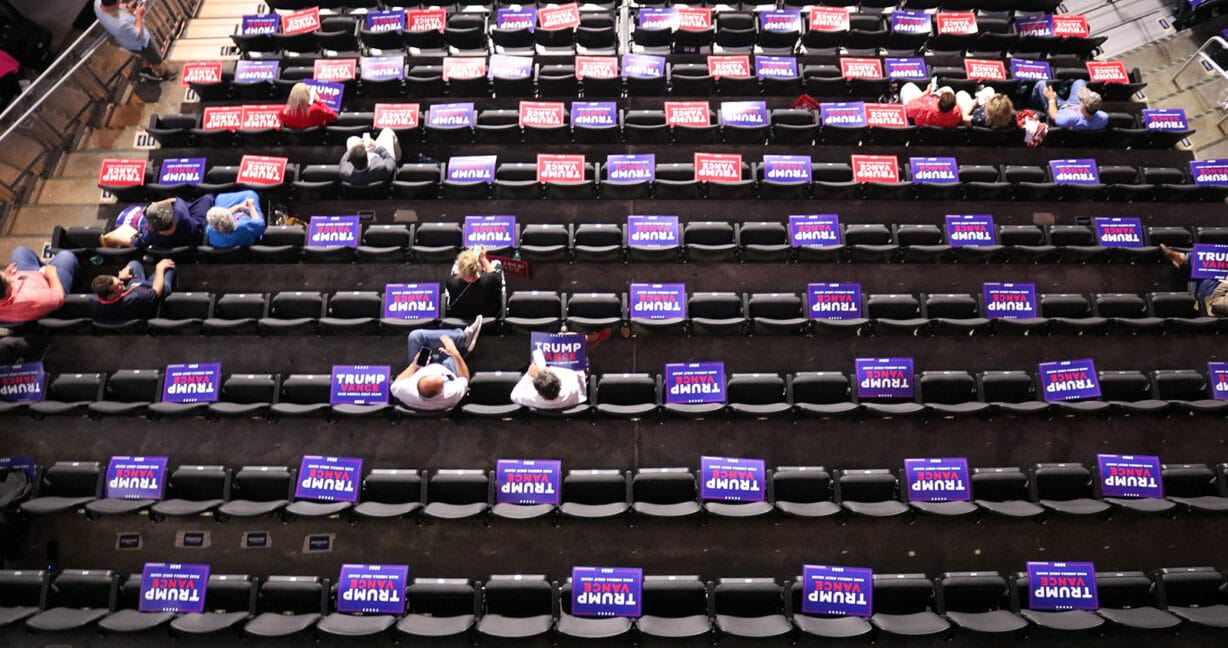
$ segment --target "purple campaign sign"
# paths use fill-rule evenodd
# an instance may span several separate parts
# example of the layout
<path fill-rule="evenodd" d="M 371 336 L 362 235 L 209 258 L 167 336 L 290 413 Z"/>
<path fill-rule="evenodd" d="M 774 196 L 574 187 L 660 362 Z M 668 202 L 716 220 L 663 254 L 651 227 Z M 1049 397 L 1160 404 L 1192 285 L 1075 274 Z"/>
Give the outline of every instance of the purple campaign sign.
<path fill-rule="evenodd" d="M 164 491 L 164 479 L 168 462 L 168 457 L 145 457 L 115 456 L 110 459 L 107 470 L 105 485 L 105 497 L 112 499 L 161 499 Z"/>
<path fill-rule="evenodd" d="M 586 349 L 585 336 L 579 333 L 559 333 L 531 332 L 531 354 L 538 351 L 543 352 L 547 366 L 559 367 L 581 371 L 587 369 Z"/>
<path fill-rule="evenodd" d="M 301 82 L 316 90 L 320 100 L 334 110 L 340 112 L 342 104 L 345 86 L 341 83 L 328 81 L 323 81 L 312 79 L 305 79 Z"/>
<path fill-rule="evenodd" d="M 862 399 L 912 399 L 914 395 L 914 361 L 912 357 L 898 357 L 894 358 L 855 358 L 855 374 L 858 397 Z"/>
<path fill-rule="evenodd" d="M 34 480 L 36 475 L 37 465 L 34 456 L 22 456 L 0 457 L 0 470 L 5 470 L 10 471 L 17 470 L 25 473 L 30 480 Z"/>
<path fill-rule="evenodd" d="M 1011 59 L 1010 63 L 1011 77 L 1020 80 L 1048 80 L 1052 78 L 1050 65 L 1048 62 L 1022 59 Z"/>
<path fill-rule="evenodd" d="M 533 32 L 537 23 L 536 9 L 531 7 L 517 9 L 505 8 L 498 9 L 496 15 L 496 27 L 503 31 L 526 30 Z"/>
<path fill-rule="evenodd" d="M 167 366 L 162 393 L 162 403 L 204 403 L 215 402 L 219 399 L 221 376 L 221 363 L 202 363 L 200 364 L 174 364 Z"/>
<path fill-rule="evenodd" d="M 403 615 L 406 610 L 405 592 L 408 582 L 409 569 L 407 565 L 390 565 L 342 564 L 337 585 L 337 611 L 342 613 Z"/>
<path fill-rule="evenodd" d="M 381 32 L 400 31 L 404 31 L 406 26 L 406 15 L 404 10 L 390 10 L 386 11 L 371 11 L 366 14 L 364 23 L 366 31 L 378 33 Z"/>
<path fill-rule="evenodd" d="M 302 458 L 295 490 L 295 499 L 334 502 L 357 502 L 362 476 L 362 458 L 330 457 L 315 455 L 304 455 Z"/>
<path fill-rule="evenodd" d="M 314 216 L 310 218 L 307 237 L 307 245 L 319 247 L 358 247 L 361 230 L 360 215 L 344 215 L 342 216 Z"/>
<path fill-rule="evenodd" d="M 808 183 L 812 181 L 812 160 L 810 156 L 775 155 L 763 155 L 764 179 L 780 182 L 797 182 Z"/>
<path fill-rule="evenodd" d="M 437 319 L 440 315 L 440 285 L 436 283 L 416 283 L 412 284 L 386 284 L 383 302 L 383 319 Z"/>
<path fill-rule="evenodd" d="M 436 104 L 429 107 L 427 118 L 427 125 L 439 127 L 472 127 L 474 123 L 474 105 L 471 101 L 464 103 Z"/>
<path fill-rule="evenodd" d="M 1205 186 L 1215 186 L 1228 185 L 1228 159 L 1207 159 L 1209 160 L 1189 161 L 1190 177 L 1196 185 Z"/>
<path fill-rule="evenodd" d="M 1142 112 L 1143 124 L 1146 129 L 1153 130 L 1185 130 L 1189 129 L 1187 117 L 1183 109 L 1144 109 Z"/>
<path fill-rule="evenodd" d="M 708 501 L 758 502 L 765 500 L 765 462 L 759 459 L 701 456 L 701 499 Z"/>
<path fill-rule="evenodd" d="M 201 157 L 199 158 L 167 159 L 162 162 L 158 183 L 163 184 L 187 184 L 194 185 L 202 182 L 207 159 Z"/>
<path fill-rule="evenodd" d="M 1022 36 L 1030 36 L 1047 37 L 1052 36 L 1053 26 L 1052 17 L 1048 15 L 1036 15 L 1032 16 L 1019 16 L 1014 20 L 1017 32 Z"/>
<path fill-rule="evenodd" d="M 971 494 L 967 458 L 905 458 L 905 476 L 907 484 L 907 494 L 909 502 L 926 502 L 971 501 Z"/>
<path fill-rule="evenodd" d="M 360 62 L 360 75 L 362 79 L 372 81 L 395 79 L 404 79 L 404 56 L 379 56 L 377 57 L 361 57 Z"/>
<path fill-rule="evenodd" d="M 463 239 L 465 246 L 470 247 L 485 245 L 489 247 L 515 247 L 517 239 L 516 217 L 511 215 L 490 215 L 488 216 L 466 216 L 463 225 Z"/>
<path fill-rule="evenodd" d="M 622 60 L 622 77 L 627 78 L 650 78 L 664 76 L 665 58 L 660 56 L 637 54 L 624 54 Z"/>
<path fill-rule="evenodd" d="M 514 56 L 494 54 L 489 57 L 488 78 L 515 79 L 524 79 L 532 76 L 533 66 L 533 58 L 524 56 Z"/>
<path fill-rule="evenodd" d="M 35 402 L 43 400 L 45 393 L 45 373 L 42 361 L 0 366 L 0 401 L 9 402 Z"/>
<path fill-rule="evenodd" d="M 1144 247 L 1144 231 L 1140 218 L 1124 217 L 1099 217 L 1094 219 L 1094 223 L 1098 242 L 1102 247 L 1135 248 Z"/>
<path fill-rule="evenodd" d="M 497 461 L 496 478 L 496 503 L 517 505 L 545 504 L 558 505 L 561 500 L 561 462 L 556 460 L 507 460 L 501 459 Z"/>
<path fill-rule="evenodd" d="M 825 102 L 820 104 L 820 111 L 821 123 L 825 126 L 860 127 L 866 126 L 866 116 L 864 102 L 847 102 L 833 103 Z"/>
<path fill-rule="evenodd" d="M 890 57 L 884 59 L 885 73 L 891 80 L 925 80 L 929 78 L 929 73 L 924 59 L 919 57 L 896 58 Z"/>
<path fill-rule="evenodd" d="M 667 248 L 677 246 L 680 242 L 678 216 L 629 215 L 627 222 L 627 245 L 631 247 L 651 249 L 660 248 Z"/>
<path fill-rule="evenodd" d="M 643 7 L 638 10 L 637 15 L 637 26 L 642 29 L 650 30 L 671 29 L 676 29 L 678 22 L 678 13 L 676 8 L 652 7 Z"/>
<path fill-rule="evenodd" d="M 243 15 L 241 25 L 241 35 L 273 34 L 278 32 L 280 28 L 280 15 L 273 13 L 271 14 Z"/>
<path fill-rule="evenodd" d="M 873 570 L 864 568 L 818 565 L 803 565 L 803 590 L 802 613 L 814 615 L 870 617 L 873 613 Z"/>
<path fill-rule="evenodd" d="M 1208 375 L 1214 400 L 1228 400 L 1228 362 L 1208 362 Z"/>
<path fill-rule="evenodd" d="M 1228 275 L 1228 245 L 1212 244 L 1195 244 L 1189 255 L 1189 262 L 1191 270 L 1191 278 L 1197 279 L 1216 278 L 1222 278 Z"/>
<path fill-rule="evenodd" d="M 656 319 L 685 318 L 687 313 L 686 304 L 686 287 L 684 283 L 664 284 L 631 283 L 629 291 L 629 310 L 631 318 Z"/>
<path fill-rule="evenodd" d="M 330 395 L 330 405 L 368 405 L 387 404 L 389 399 L 390 366 L 344 365 L 334 365 L 332 369 Z"/>
<path fill-rule="evenodd" d="M 1049 402 L 1057 402 L 1090 398 L 1099 398 L 1101 394 L 1097 372 L 1092 358 L 1039 363 L 1039 373 L 1044 401 Z"/>
<path fill-rule="evenodd" d="M 145 563 L 143 567 L 138 608 L 140 612 L 203 613 L 205 608 L 206 594 L 211 566 L 204 564 Z"/>
<path fill-rule="evenodd" d="M 1070 159 L 1068 160 L 1051 160 L 1049 164 L 1054 184 L 1088 185 L 1100 184 L 1097 164 L 1094 159 Z"/>
<path fill-rule="evenodd" d="M 862 313 L 862 298 L 861 285 L 857 283 L 808 283 L 807 299 L 809 318 L 813 320 L 845 320 L 861 318 Z"/>
<path fill-rule="evenodd" d="M 570 112 L 571 123 L 576 127 L 608 127 L 617 125 L 617 104 L 613 102 L 572 102 Z"/>
<path fill-rule="evenodd" d="M 655 154 L 646 154 L 620 155 L 608 155 L 606 166 L 606 178 L 607 182 L 620 183 L 653 182 L 655 178 Z"/>
<path fill-rule="evenodd" d="M 927 34 L 931 32 L 932 26 L 930 15 L 924 11 L 902 10 L 897 9 L 890 14 L 890 31 L 895 33 L 910 34 Z"/>
<path fill-rule="evenodd" d="M 810 214 L 808 215 L 789 215 L 789 223 L 790 245 L 794 247 L 811 247 L 834 246 L 842 245 L 842 233 L 838 214 Z"/>
<path fill-rule="evenodd" d="M 679 363 L 666 363 L 664 379 L 667 403 L 680 404 L 722 403 L 725 399 L 725 377 L 724 362 Z"/>
<path fill-rule="evenodd" d="M 781 33 L 800 32 L 802 23 L 800 10 L 786 10 L 770 10 L 760 12 L 760 31 Z"/>
<path fill-rule="evenodd" d="M 953 157 L 910 157 L 909 160 L 911 180 L 915 183 L 944 184 L 955 184 L 959 182 L 957 160 Z"/>
<path fill-rule="evenodd" d="M 118 227 L 126 225 L 140 231 L 144 230 L 146 227 L 144 216 L 144 205 L 130 205 L 122 210 L 115 220 L 114 227 Z"/>
<path fill-rule="evenodd" d="M 235 82 L 244 83 L 261 81 L 272 82 L 278 77 L 280 62 L 275 60 L 263 60 L 259 61 L 241 60 L 236 62 L 234 77 Z"/>
<path fill-rule="evenodd" d="M 576 566 L 572 572 L 572 615 L 584 617 L 622 617 L 637 618 L 641 615 L 642 601 L 642 568 L 582 567 Z"/>
<path fill-rule="evenodd" d="M 798 65 L 795 57 L 773 56 L 755 56 L 755 62 L 756 76 L 761 79 L 768 78 L 792 78 L 798 76 Z"/>
<path fill-rule="evenodd" d="M 493 155 L 483 156 L 457 156 L 449 158 L 447 169 L 447 180 L 453 181 L 482 182 L 490 183 L 494 182 L 494 176 L 497 156 Z"/>
<path fill-rule="evenodd" d="M 947 243 L 953 247 L 967 247 L 990 246 L 996 245 L 997 241 L 993 215 L 977 214 L 979 215 L 945 215 L 945 228 L 947 239 Z"/>
<path fill-rule="evenodd" d="M 737 101 L 735 102 L 720 102 L 720 120 L 723 125 L 750 126 L 767 126 L 767 112 L 766 103 L 762 101 Z"/>
<path fill-rule="evenodd" d="M 984 283 L 983 288 L 983 293 L 985 308 L 985 317 L 989 319 L 1030 319 L 1038 316 L 1038 308 L 1035 284 L 1031 283 Z"/>
<path fill-rule="evenodd" d="M 1098 596 L 1094 564 L 1090 562 L 1027 562 L 1028 584 L 1028 608 L 1035 610 L 1065 611 L 1070 610 L 1094 610 L 1098 608 Z"/>
<path fill-rule="evenodd" d="M 1102 495 L 1106 497 L 1137 498 L 1164 498 L 1164 493 L 1161 472 L 1161 464 L 1159 456 L 1123 455 L 1097 454 L 1097 463 Z"/>

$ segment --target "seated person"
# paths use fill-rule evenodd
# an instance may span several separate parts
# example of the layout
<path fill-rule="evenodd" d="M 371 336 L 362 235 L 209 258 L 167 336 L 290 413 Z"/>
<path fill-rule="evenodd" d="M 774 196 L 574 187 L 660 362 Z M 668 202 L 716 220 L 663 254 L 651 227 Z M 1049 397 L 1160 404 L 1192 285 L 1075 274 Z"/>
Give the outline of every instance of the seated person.
<path fill-rule="evenodd" d="M 996 93 L 992 87 L 986 87 L 977 93 L 975 101 L 964 115 L 963 119 L 964 123 L 973 126 L 984 127 L 996 130 L 1016 127 L 1015 110 L 1012 102 L 1008 96 Z"/>
<path fill-rule="evenodd" d="M 545 357 L 539 352 L 535 352 L 532 363 L 525 374 L 512 390 L 510 397 L 513 402 L 526 407 L 543 410 L 559 410 L 573 407 L 587 401 L 585 372 L 559 367 L 548 367 L 545 363 Z"/>
<path fill-rule="evenodd" d="M 397 375 L 390 387 L 390 394 L 410 409 L 433 411 L 451 409 L 466 395 L 470 372 L 463 358 L 474 349 L 481 330 L 482 317 L 465 329 L 415 330 L 409 336 L 409 350 L 411 363 L 404 371 Z"/>
<path fill-rule="evenodd" d="M 214 206 L 206 212 L 207 222 L 206 236 L 208 244 L 215 248 L 248 247 L 259 242 L 266 228 L 266 223 L 260 209 L 259 197 L 254 191 L 246 190 L 238 192 L 218 194 Z"/>
<path fill-rule="evenodd" d="M 316 90 L 305 83 L 296 83 L 291 89 L 287 104 L 279 114 L 280 120 L 283 127 L 301 129 L 324 126 L 337 120 L 337 113 L 329 106 L 320 99 Z"/>
<path fill-rule="evenodd" d="M 1087 131 L 1102 130 L 1108 126 L 1108 114 L 1101 110 L 1102 99 L 1099 94 L 1087 88 L 1087 82 L 1079 78 L 1073 82 L 1066 97 L 1062 97 L 1044 81 L 1038 81 L 1033 89 L 1030 102 L 1033 107 L 1047 114 L 1051 125 L 1066 129 Z"/>
<path fill-rule="evenodd" d="M 480 316 L 497 317 L 501 308 L 502 298 L 503 277 L 497 266 L 488 259 L 485 246 L 478 246 L 464 250 L 459 253 L 452 269 L 452 273 L 445 283 L 448 316 L 466 320 L 470 320 Z"/>
<path fill-rule="evenodd" d="M 189 203 L 179 198 L 169 198 L 146 205 L 143 214 L 145 228 L 141 230 L 128 226 L 121 226 L 100 236 L 100 243 L 104 247 L 168 248 L 199 245 L 203 242 L 207 221 L 207 212 L 215 203 L 215 197 L 207 194 Z"/>
<path fill-rule="evenodd" d="M 1195 297 L 1200 311 L 1207 316 L 1218 317 L 1228 317 L 1228 277 L 1200 279 L 1195 289 Z M 1188 281 L 1190 269 L 1189 255 L 1161 244 L 1160 248 L 1174 266 L 1185 273 Z"/>
<path fill-rule="evenodd" d="M 131 261 L 116 275 L 98 275 L 90 284 L 97 300 L 93 302 L 93 319 L 105 321 L 123 321 L 137 319 L 148 319 L 154 317 L 162 300 L 171 293 L 174 281 L 174 261 L 164 258 L 156 264 L 153 280 L 148 280 L 142 264 L 138 261 Z"/>
<path fill-rule="evenodd" d="M 957 94 L 949 87 L 937 88 L 935 79 L 923 92 L 916 84 L 906 83 L 899 90 L 900 101 L 905 107 L 907 117 L 917 126 L 933 126 L 945 128 L 951 128 L 961 125 L 963 118 L 962 104 L 967 105 L 970 112 L 973 101 L 970 95 L 963 91 Z"/>
<path fill-rule="evenodd" d="M 69 251 L 59 251 L 45 266 L 33 250 L 20 245 L 12 252 L 10 265 L 0 274 L 0 322 L 17 323 L 36 320 L 49 314 L 62 306 L 65 294 L 70 291 L 77 266 L 77 258 Z"/>
<path fill-rule="evenodd" d="M 347 150 L 340 161 L 339 179 L 354 185 L 364 185 L 390 181 L 394 174 L 401 157 L 401 149 L 395 132 L 388 128 L 383 128 L 376 139 L 372 140 L 369 135 L 364 133 L 361 139 L 355 136 L 348 137 L 346 144 Z"/>

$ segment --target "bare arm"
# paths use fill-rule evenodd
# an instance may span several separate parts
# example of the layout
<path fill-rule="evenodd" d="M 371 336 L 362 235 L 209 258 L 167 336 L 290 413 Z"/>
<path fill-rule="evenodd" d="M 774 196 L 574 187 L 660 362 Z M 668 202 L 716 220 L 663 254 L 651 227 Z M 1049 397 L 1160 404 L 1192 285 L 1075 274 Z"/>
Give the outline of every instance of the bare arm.
<path fill-rule="evenodd" d="M 1055 123 L 1058 115 L 1057 94 L 1052 88 L 1046 86 L 1044 90 L 1044 95 L 1047 102 L 1047 112 L 1051 123 Z"/>
<path fill-rule="evenodd" d="M 55 267 L 49 264 L 43 266 L 41 269 L 42 274 L 45 276 L 50 288 L 59 293 L 62 297 L 66 292 L 65 287 L 63 286 Z"/>
<path fill-rule="evenodd" d="M 442 336 L 441 341 L 444 346 L 444 352 L 454 359 L 457 366 L 457 374 L 467 380 L 470 378 L 470 371 L 451 337 L 447 336 Z"/>
<path fill-rule="evenodd" d="M 393 382 L 405 379 L 415 374 L 420 368 L 415 360 L 406 369 L 396 376 Z"/>

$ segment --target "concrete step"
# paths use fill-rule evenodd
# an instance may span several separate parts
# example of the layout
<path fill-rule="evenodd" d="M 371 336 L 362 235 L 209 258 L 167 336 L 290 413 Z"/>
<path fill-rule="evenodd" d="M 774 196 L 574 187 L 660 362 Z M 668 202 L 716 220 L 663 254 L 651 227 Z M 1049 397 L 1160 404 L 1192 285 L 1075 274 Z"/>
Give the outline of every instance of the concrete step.
<path fill-rule="evenodd" d="M 1101 30 L 1092 30 L 1095 34 L 1108 37 L 1102 48 L 1105 52 L 1101 58 L 1110 59 L 1176 33 L 1166 15 L 1157 13 L 1150 16 L 1129 21 Z"/>
<path fill-rule="evenodd" d="M 100 166 L 103 159 L 112 158 L 137 159 L 148 159 L 148 151 L 128 148 L 106 150 L 82 150 L 70 152 L 64 156 L 58 169 L 60 178 L 92 181 L 97 179 Z"/>
<path fill-rule="evenodd" d="M 30 204 L 39 205 L 76 205 L 74 206 L 107 204 L 115 200 L 106 201 L 102 198 L 101 191 L 94 182 L 90 182 L 82 178 L 68 178 L 58 177 L 45 180 L 35 200 Z"/>
<path fill-rule="evenodd" d="M 23 205 L 10 220 L 10 228 L 6 235 L 50 237 L 55 226 L 69 227 L 99 225 L 105 223 L 105 217 L 100 217 L 101 210 L 98 205 L 36 205 Z"/>
<path fill-rule="evenodd" d="M 179 37 L 179 42 L 202 39 L 228 38 L 232 34 L 238 33 L 240 21 L 234 17 L 222 17 L 218 18 L 195 18 L 187 21 L 183 34 Z"/>
<path fill-rule="evenodd" d="M 1159 0 L 1119 0 L 1110 3 L 1100 0 L 1092 4 L 1097 5 L 1078 12 L 1070 11 L 1074 13 L 1082 13 L 1087 19 L 1092 35 L 1098 35 L 1104 30 L 1110 29 L 1118 25 L 1153 15 L 1170 16 L 1172 12 Z"/>
<path fill-rule="evenodd" d="M 238 49 L 229 37 L 225 38 L 196 39 L 188 41 L 176 41 L 167 56 L 167 61 L 171 63 L 182 63 L 198 61 L 221 60 L 238 60 Z"/>
<path fill-rule="evenodd" d="M 260 0 L 210 0 L 203 3 L 197 15 L 198 18 L 236 18 L 245 15 L 264 13 L 268 13 L 268 6 Z"/>
<path fill-rule="evenodd" d="M 83 143 L 82 150 L 138 149 L 144 151 L 160 148 L 160 144 L 148 135 L 145 129 L 140 126 L 130 126 L 122 128 L 106 128 L 92 130 Z"/>

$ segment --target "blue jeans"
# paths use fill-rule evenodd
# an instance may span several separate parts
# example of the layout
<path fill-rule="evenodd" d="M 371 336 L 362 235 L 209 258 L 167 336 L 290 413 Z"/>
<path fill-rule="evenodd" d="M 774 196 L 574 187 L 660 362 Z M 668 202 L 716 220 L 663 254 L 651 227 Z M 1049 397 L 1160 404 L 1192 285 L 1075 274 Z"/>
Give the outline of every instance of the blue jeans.
<path fill-rule="evenodd" d="M 72 291 L 73 280 L 78 264 L 76 256 L 69 251 L 60 251 L 47 263 L 55 268 L 55 270 L 66 294 Z M 38 255 L 30 248 L 23 246 L 18 246 L 12 253 L 10 261 L 17 265 L 17 269 L 21 271 L 39 271 L 44 265 Z"/>
<path fill-rule="evenodd" d="M 1030 104 L 1031 107 L 1047 115 L 1048 106 L 1046 98 L 1044 96 L 1044 91 L 1047 86 L 1047 82 L 1042 80 L 1036 82 L 1031 93 Z M 1063 105 L 1072 101 L 1078 102 L 1078 98 L 1079 92 L 1087 86 L 1087 82 L 1082 79 L 1078 79 L 1073 82 L 1069 91 L 1064 98 L 1059 94 L 1057 98 L 1057 104 L 1060 109 Z"/>
<path fill-rule="evenodd" d="M 152 288 L 153 283 L 152 280 L 148 280 L 143 266 L 140 261 L 133 260 L 128 263 L 126 267 L 132 270 L 133 276 L 126 284 L 126 288 L 130 289 L 138 285 L 145 285 Z M 164 273 L 164 280 L 163 289 L 160 297 L 164 298 L 170 295 L 173 290 L 175 279 L 175 268 L 168 268 Z"/>
<path fill-rule="evenodd" d="M 444 329 L 432 330 L 421 329 L 411 332 L 408 337 L 409 362 L 412 363 L 421 349 L 426 348 L 430 350 L 431 356 L 428 362 L 442 364 L 454 373 L 458 373 L 458 368 L 453 358 L 440 350 L 444 347 L 440 339 L 445 336 L 451 337 L 459 352 L 464 356 L 467 343 L 465 332 L 461 329 Z"/>

